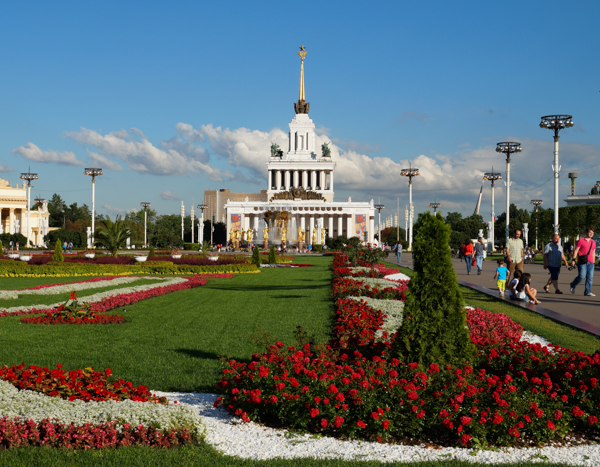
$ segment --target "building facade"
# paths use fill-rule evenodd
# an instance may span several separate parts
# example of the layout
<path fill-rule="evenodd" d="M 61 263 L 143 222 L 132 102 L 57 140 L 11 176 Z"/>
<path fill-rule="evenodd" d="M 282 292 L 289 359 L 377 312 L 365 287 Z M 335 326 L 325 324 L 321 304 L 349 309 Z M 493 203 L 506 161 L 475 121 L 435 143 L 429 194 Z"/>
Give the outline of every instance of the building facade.
<path fill-rule="evenodd" d="M 0 179 L 0 234 L 7 233 L 12 234 L 19 233 L 29 238 L 31 245 L 43 245 L 43 236 L 47 234 L 48 228 L 49 213 L 46 202 L 35 210 L 30 210 L 28 218 L 27 213 L 27 189 L 24 183 L 20 189 L 18 183 L 14 188 L 10 185 L 9 181 Z"/>
<path fill-rule="evenodd" d="M 235 236 L 257 244 L 270 243 L 278 244 L 285 243 L 324 244 L 326 237 L 358 237 L 365 242 L 372 242 L 374 233 L 374 202 L 353 202 L 351 198 L 340 203 L 334 200 L 334 175 L 335 167 L 328 145 L 324 144 L 318 149 L 316 142 L 315 125 L 308 114 L 310 105 L 304 98 L 304 72 L 303 63 L 306 52 L 302 46 L 300 54 L 301 60 L 300 100 L 294 104 L 296 115 L 289 124 L 288 142 L 286 152 L 273 143 L 271 153 L 267 166 L 267 200 L 261 201 L 228 199 L 225 206 L 228 241 L 236 231 L 244 234 Z"/>

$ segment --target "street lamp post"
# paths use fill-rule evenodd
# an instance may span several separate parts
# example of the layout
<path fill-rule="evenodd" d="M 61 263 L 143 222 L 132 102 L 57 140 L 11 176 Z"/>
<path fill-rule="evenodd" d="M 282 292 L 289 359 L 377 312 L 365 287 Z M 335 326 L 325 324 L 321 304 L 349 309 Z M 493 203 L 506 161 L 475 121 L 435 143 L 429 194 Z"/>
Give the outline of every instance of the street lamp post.
<path fill-rule="evenodd" d="M 198 232 L 198 242 L 201 246 L 204 240 L 204 211 L 209 207 L 205 204 L 200 204 L 196 206 L 198 210 L 199 208 L 201 212 L 199 221 Z"/>
<path fill-rule="evenodd" d="M 38 206 L 37 210 L 38 214 L 38 237 L 41 237 L 41 242 L 37 243 L 38 244 L 42 244 L 43 246 L 44 240 L 42 234 L 42 224 L 43 220 L 41 220 L 41 214 L 40 212 L 42 207 L 45 200 L 38 196 L 38 197 L 34 199 L 34 201 L 37 205 Z"/>
<path fill-rule="evenodd" d="M 95 237 L 94 239 L 95 231 L 95 177 L 103 175 L 102 168 L 84 168 L 84 174 L 92 176 L 92 221 L 91 244 L 91 248 L 95 248 L 94 243 Z"/>
<path fill-rule="evenodd" d="M 147 202 L 143 202 L 139 205 L 144 208 L 144 245 L 147 249 L 148 244 L 147 243 L 147 208 L 151 206 L 151 203 Z"/>
<path fill-rule="evenodd" d="M 184 239 L 184 221 L 185 213 L 184 204 L 182 200 L 181 202 L 181 236 L 182 242 Z"/>
<path fill-rule="evenodd" d="M 415 168 L 412 168 L 412 163 L 408 169 L 402 169 L 400 175 L 404 176 L 409 178 L 409 208 L 410 212 L 409 216 L 409 243 L 408 247 L 409 251 L 412 251 L 413 231 L 413 221 L 414 209 L 412 201 L 412 178 L 419 175 L 419 169 Z"/>
<path fill-rule="evenodd" d="M 27 239 L 26 247 L 29 247 L 30 239 L 30 197 L 31 181 L 39 179 L 37 173 L 31 173 L 30 170 L 26 173 L 22 173 L 20 178 L 27 181 L 27 188 L 28 186 L 27 195 L 27 225 L 26 229 Z"/>
<path fill-rule="evenodd" d="M 535 211 L 533 212 L 537 213 L 539 209 L 539 206 L 543 204 L 543 201 L 538 199 L 534 199 L 533 201 L 532 199 L 530 204 L 535 206 Z M 539 220 L 537 216 L 536 217 L 536 222 L 535 243 L 535 248 L 537 251 L 538 247 L 538 228 Z"/>
<path fill-rule="evenodd" d="M 434 215 L 435 217 L 437 213 L 437 209 L 441 207 L 441 203 L 437 202 L 433 202 L 435 203 L 430 203 L 429 207 L 434 209 Z"/>
<path fill-rule="evenodd" d="M 541 117 L 540 127 L 552 130 L 554 131 L 554 163 L 553 167 L 554 173 L 554 187 L 555 191 L 554 198 L 554 233 L 559 233 L 559 178 L 560 174 L 559 157 L 559 131 L 562 129 L 573 127 L 572 115 L 551 115 Z"/>
<path fill-rule="evenodd" d="M 409 214 L 408 207 L 405 207 L 405 241 L 408 241 L 408 226 Z"/>
<path fill-rule="evenodd" d="M 380 247 L 381 247 L 382 243 L 381 234 L 381 225 L 380 227 L 381 221 L 381 210 L 384 209 L 384 205 L 380 204 L 377 204 L 373 207 L 378 210 L 378 239 Z"/>
<path fill-rule="evenodd" d="M 491 241 L 491 251 L 495 251 L 495 205 L 494 207 L 495 200 L 494 189 L 495 181 L 502 178 L 500 173 L 493 172 L 493 167 L 491 172 L 484 173 L 484 180 L 488 180 L 491 181 L 491 229 L 488 235 Z"/>
<path fill-rule="evenodd" d="M 194 205 L 194 199 L 193 197 L 193 202 L 191 208 L 190 214 L 191 222 L 191 242 L 193 245 L 194 241 L 194 222 L 195 218 Z"/>
<path fill-rule="evenodd" d="M 505 154 L 506 156 L 507 171 L 506 176 L 506 215 L 505 238 L 505 245 L 507 245 L 509 238 L 510 233 L 509 231 L 510 209 L 510 158 L 511 154 L 521 152 L 522 150 L 521 143 L 515 142 L 501 142 L 497 144 L 496 152 Z"/>

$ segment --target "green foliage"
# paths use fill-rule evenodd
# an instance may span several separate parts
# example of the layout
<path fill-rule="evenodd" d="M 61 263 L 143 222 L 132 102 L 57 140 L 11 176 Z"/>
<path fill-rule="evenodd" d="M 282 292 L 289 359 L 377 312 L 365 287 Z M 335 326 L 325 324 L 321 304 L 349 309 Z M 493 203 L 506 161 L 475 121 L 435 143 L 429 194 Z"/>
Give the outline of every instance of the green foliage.
<path fill-rule="evenodd" d="M 460 232 L 452 231 L 450 235 L 450 239 L 449 244 L 451 248 L 459 248 L 461 244 L 466 242 L 470 240 L 470 239 L 469 235 L 463 232 Z"/>
<path fill-rule="evenodd" d="M 56 240 L 55 245 L 55 247 L 53 257 L 53 261 L 58 263 L 63 262 L 64 262 L 64 259 L 62 251 L 62 245 L 60 240 Z"/>
<path fill-rule="evenodd" d="M 0 235 L 0 242 L 2 242 L 2 244 L 7 245 L 7 249 L 9 247 L 10 241 L 13 241 L 13 245 L 16 245 L 17 241 L 19 243 L 20 247 L 25 247 L 27 240 L 25 236 L 19 233 L 13 234 L 7 233 L 5 233 Z"/>
<path fill-rule="evenodd" d="M 67 229 L 61 229 L 51 231 L 44 237 L 44 241 L 49 245 L 55 244 L 57 240 L 61 242 L 72 242 L 75 248 L 86 248 L 87 237 L 86 233 Z"/>
<path fill-rule="evenodd" d="M 406 230 L 403 228 L 390 227 L 382 230 L 382 238 L 384 242 L 391 246 L 395 245 L 397 243 L 398 233 L 398 229 L 400 232 L 400 242 L 404 249 L 408 248 L 408 242 L 405 240 L 406 236 Z"/>
<path fill-rule="evenodd" d="M 512 204 L 510 206 L 510 217 L 509 221 L 510 235 L 512 237 L 516 229 L 523 230 L 523 223 L 531 223 L 531 217 L 529 212 L 525 209 L 518 209 L 516 205 Z M 497 217 L 494 228 L 496 243 L 505 244 L 506 211 L 504 212 Z M 530 243 L 532 243 L 533 235 L 529 235 Z M 531 230 L 531 225 L 528 226 Z M 524 241 L 524 236 L 522 236 L 522 237 Z"/>
<path fill-rule="evenodd" d="M 183 249 L 186 250 L 195 251 L 199 251 L 200 247 L 201 246 L 197 243 L 184 243 L 183 245 Z"/>
<path fill-rule="evenodd" d="M 341 248 L 344 244 L 346 244 L 348 240 L 346 236 L 341 235 L 336 238 L 328 237 L 326 239 L 326 244 L 328 248 L 333 250 Z"/>
<path fill-rule="evenodd" d="M 255 266 L 260 267 L 261 263 L 259 246 L 255 245 L 253 249 L 253 251 L 251 263 L 257 265 Z"/>
<path fill-rule="evenodd" d="M 125 226 L 124 221 L 121 220 L 121 216 L 117 214 L 114 224 L 108 216 L 101 225 L 100 229 L 96 232 L 94 245 L 97 246 L 106 248 L 106 250 L 110 252 L 113 257 L 117 256 L 119 250 L 125 248 L 127 240 L 127 238 L 131 236 L 131 232 L 129 228 Z"/>
<path fill-rule="evenodd" d="M 483 219 L 481 215 L 476 215 L 474 214 L 463 219 L 461 214 L 457 212 L 451 212 L 446 215 L 445 221 L 450 227 L 452 231 L 462 234 L 462 235 L 454 237 L 454 239 L 465 238 L 474 239 L 478 237 L 479 230 L 482 229 L 487 233 L 487 224 Z M 453 247 L 457 247 L 461 244 L 459 241 L 457 245 L 450 245 Z M 453 237 L 451 239 L 453 242 Z"/>
<path fill-rule="evenodd" d="M 358 237 L 352 237 L 348 239 L 347 244 L 352 247 L 354 248 L 359 247 L 357 246 L 361 244 L 361 239 Z"/>
<path fill-rule="evenodd" d="M 323 245 L 321 244 L 316 244 L 312 246 L 312 251 L 315 252 L 322 252 L 323 250 Z"/>
<path fill-rule="evenodd" d="M 276 263 L 276 256 L 275 249 L 274 245 L 271 245 L 270 248 L 269 252 L 268 261 L 269 263 L 274 264 Z"/>
<path fill-rule="evenodd" d="M 447 364 L 464 364 L 465 360 L 473 361 L 476 355 L 476 350 L 470 340 L 463 309 L 463 300 L 452 263 L 449 245 L 450 227 L 444 223 L 441 215 L 434 216 L 426 212 L 415 225 L 415 234 L 413 245 L 414 274 L 410 282 L 405 305 L 403 324 L 398 331 L 393 351 L 406 362 L 415 362 L 427 366 L 431 363 L 436 363 L 441 366 Z"/>

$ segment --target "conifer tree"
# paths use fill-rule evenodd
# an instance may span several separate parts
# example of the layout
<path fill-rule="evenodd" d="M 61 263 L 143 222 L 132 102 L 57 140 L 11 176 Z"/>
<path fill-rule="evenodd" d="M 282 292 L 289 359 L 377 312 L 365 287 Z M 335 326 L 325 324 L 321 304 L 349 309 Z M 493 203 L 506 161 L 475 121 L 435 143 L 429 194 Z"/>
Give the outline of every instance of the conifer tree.
<path fill-rule="evenodd" d="M 476 356 L 476 350 L 469 337 L 463 305 L 463 300 L 452 263 L 449 243 L 451 228 L 443 223 L 442 215 L 432 216 L 429 212 L 421 216 L 415 226 L 415 235 L 413 245 L 413 254 L 414 274 L 410 282 L 405 304 L 403 322 L 398 330 L 394 344 L 394 353 L 407 362 L 416 362 L 427 367 L 431 362 L 439 365 L 454 364 L 464 364 L 466 360 L 473 362 Z"/>
<path fill-rule="evenodd" d="M 269 252 L 268 261 L 271 264 L 275 264 L 276 262 L 276 255 L 274 245 L 271 245 L 270 248 Z"/>
<path fill-rule="evenodd" d="M 256 244 L 253 249 L 253 253 L 251 262 L 260 268 L 261 263 L 259 247 Z"/>
<path fill-rule="evenodd" d="M 57 239 L 56 243 L 55 244 L 55 248 L 53 256 L 53 261 L 56 262 L 64 262 L 64 257 L 62 251 L 62 245 L 60 239 Z"/>

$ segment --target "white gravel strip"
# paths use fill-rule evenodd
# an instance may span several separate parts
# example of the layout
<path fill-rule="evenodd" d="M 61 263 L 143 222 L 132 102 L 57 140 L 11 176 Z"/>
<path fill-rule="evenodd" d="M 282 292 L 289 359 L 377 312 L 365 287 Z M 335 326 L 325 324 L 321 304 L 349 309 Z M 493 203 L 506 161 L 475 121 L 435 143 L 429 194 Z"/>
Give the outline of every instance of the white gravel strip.
<path fill-rule="evenodd" d="M 429 460 L 437 461 L 452 459 L 475 462 L 494 463 L 513 463 L 525 461 L 546 461 L 571 465 L 600 466 L 600 445 L 587 445 L 557 448 L 551 447 L 518 449 L 508 448 L 495 451 L 460 448 L 427 449 L 424 445 L 416 446 L 393 445 L 362 441 L 343 441 L 329 437 L 315 437 L 309 434 L 301 435 L 290 434 L 286 430 L 269 428 L 252 422 L 246 423 L 222 410 L 214 408 L 213 404 L 218 396 L 213 394 L 189 393 L 171 393 L 152 391 L 153 393 L 195 408 L 198 412 L 207 430 L 206 440 L 220 452 L 226 455 L 254 460 L 303 458 L 357 460 L 376 460 L 384 462 L 417 462 Z"/>
<path fill-rule="evenodd" d="M 104 298 L 109 297 L 148 290 L 158 287 L 168 286 L 186 281 L 186 279 L 182 277 L 172 277 L 174 278 L 165 279 L 157 284 L 148 284 L 123 288 L 111 290 L 83 297 L 81 301 L 87 302 L 92 304 L 101 300 Z M 61 301 L 53 304 L 40 304 L 28 306 L 18 306 L 5 309 L 4 312 L 12 313 L 23 310 L 52 308 L 65 303 Z M 149 276 L 147 277 L 138 277 L 138 279 L 156 279 L 158 278 Z"/>
<path fill-rule="evenodd" d="M 400 280 L 404 281 L 406 280 L 410 280 L 410 277 L 402 273 L 395 273 L 397 274 L 392 274 L 384 276 L 384 279 L 392 280 L 395 281 Z"/>

